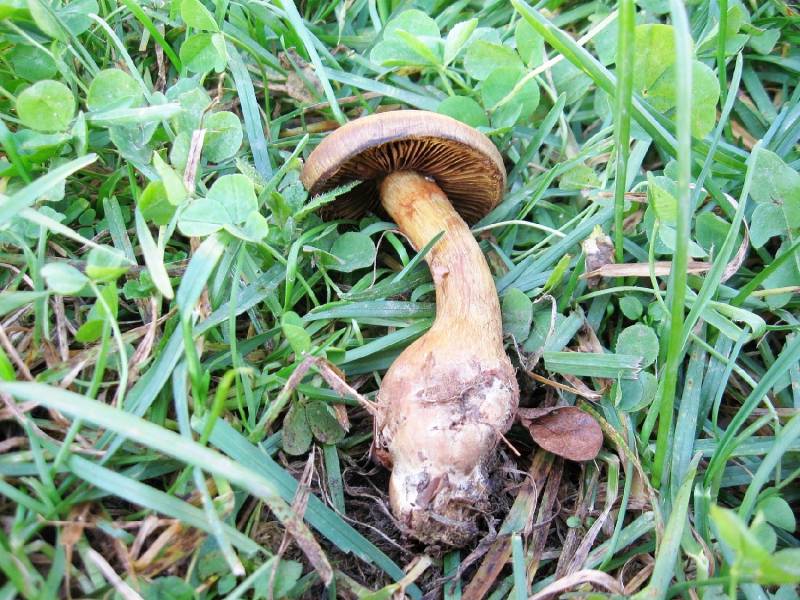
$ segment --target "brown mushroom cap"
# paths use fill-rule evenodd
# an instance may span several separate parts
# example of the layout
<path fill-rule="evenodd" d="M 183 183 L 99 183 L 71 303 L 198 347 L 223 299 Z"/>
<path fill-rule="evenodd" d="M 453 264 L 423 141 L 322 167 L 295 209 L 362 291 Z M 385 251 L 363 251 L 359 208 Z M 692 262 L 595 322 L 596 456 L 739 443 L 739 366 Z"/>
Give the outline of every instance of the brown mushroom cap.
<path fill-rule="evenodd" d="M 355 180 L 363 182 L 324 208 L 322 215 L 326 218 L 358 218 L 367 211 L 379 209 L 378 187 L 382 178 L 393 171 L 412 170 L 432 178 L 447 195 L 454 207 L 468 223 L 474 223 L 496 206 L 502 197 L 506 176 L 501 156 L 493 144 L 486 136 L 469 126 L 445 115 L 420 110 L 403 110 L 376 114 L 349 122 L 325 138 L 307 159 L 300 179 L 311 194 L 316 195 Z"/>

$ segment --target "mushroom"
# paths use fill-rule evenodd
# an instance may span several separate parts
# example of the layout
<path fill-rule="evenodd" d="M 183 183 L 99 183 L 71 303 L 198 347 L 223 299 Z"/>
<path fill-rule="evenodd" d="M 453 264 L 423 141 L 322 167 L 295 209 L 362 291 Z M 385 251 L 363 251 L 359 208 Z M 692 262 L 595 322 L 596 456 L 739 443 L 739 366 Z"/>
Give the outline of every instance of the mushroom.
<path fill-rule="evenodd" d="M 467 224 L 479 220 L 501 200 L 505 183 L 505 171 L 500 154 L 485 135 L 447 116 L 422 111 L 406 110 L 373 115 L 352 121 L 327 137 L 309 156 L 302 173 L 303 184 L 314 195 L 355 180 L 362 182 L 325 208 L 324 218 L 357 218 L 366 211 L 384 209 L 418 252 L 442 231 L 443 235 L 425 256 L 435 284 L 436 318 L 430 330 L 404 350 L 385 374 L 378 395 L 375 441 L 392 470 L 389 488 L 391 510 L 407 532 L 423 542 L 462 546 L 478 533 L 476 519 L 489 509 L 490 472 L 498 460 L 495 448 L 516 415 L 519 393 L 515 372 L 503 348 L 500 305 L 491 272 Z"/>

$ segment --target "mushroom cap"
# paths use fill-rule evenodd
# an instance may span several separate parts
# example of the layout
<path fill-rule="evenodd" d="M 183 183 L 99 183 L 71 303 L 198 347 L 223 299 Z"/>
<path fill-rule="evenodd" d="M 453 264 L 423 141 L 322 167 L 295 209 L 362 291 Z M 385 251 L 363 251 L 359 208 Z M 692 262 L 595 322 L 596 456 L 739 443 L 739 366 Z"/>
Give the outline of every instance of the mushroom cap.
<path fill-rule="evenodd" d="M 446 194 L 454 207 L 468 223 L 475 223 L 498 204 L 502 197 L 506 178 L 505 168 L 499 152 L 487 137 L 473 128 L 450 117 L 432 112 L 415 110 L 403 110 L 376 114 L 351 121 L 326 137 L 307 159 L 300 179 L 313 196 L 355 180 L 363 182 L 322 209 L 323 218 L 357 218 L 366 212 L 380 207 L 378 188 L 383 177 L 394 171 L 411 170 L 432 178 Z"/>

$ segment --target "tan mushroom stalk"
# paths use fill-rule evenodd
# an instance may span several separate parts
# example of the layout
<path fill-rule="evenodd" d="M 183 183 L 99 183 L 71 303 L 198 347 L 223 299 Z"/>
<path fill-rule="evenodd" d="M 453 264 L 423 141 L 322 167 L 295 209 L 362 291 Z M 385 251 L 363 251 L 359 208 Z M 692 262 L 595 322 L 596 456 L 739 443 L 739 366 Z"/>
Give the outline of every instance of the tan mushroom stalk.
<path fill-rule="evenodd" d="M 378 396 L 380 409 L 377 444 L 387 450 L 391 465 L 390 502 L 395 516 L 410 533 L 422 541 L 462 546 L 477 533 L 476 519 L 489 508 L 490 470 L 496 461 L 496 447 L 503 433 L 511 426 L 518 404 L 518 388 L 514 370 L 503 348 L 500 309 L 494 282 L 482 253 L 463 217 L 475 221 L 497 204 L 502 195 L 506 175 L 498 152 L 486 137 L 462 123 L 440 115 L 418 111 L 398 111 L 356 120 L 329 136 L 310 156 L 302 173 L 305 186 L 316 193 L 355 179 L 363 182 L 329 208 L 327 215 L 355 217 L 368 208 L 382 206 L 418 251 L 443 232 L 426 256 L 436 288 L 436 318 L 430 330 L 401 353 L 385 375 Z"/>

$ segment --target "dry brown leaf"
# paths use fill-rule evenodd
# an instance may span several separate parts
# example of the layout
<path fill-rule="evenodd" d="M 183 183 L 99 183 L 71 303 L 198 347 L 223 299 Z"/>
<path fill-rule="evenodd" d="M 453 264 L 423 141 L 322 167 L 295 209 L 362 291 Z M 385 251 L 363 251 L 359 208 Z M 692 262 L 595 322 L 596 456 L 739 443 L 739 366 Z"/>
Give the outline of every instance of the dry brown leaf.
<path fill-rule="evenodd" d="M 194 192 L 197 174 L 197 170 L 200 160 L 205 137 L 206 133 L 206 129 L 198 129 L 193 131 L 185 169 L 183 181 L 186 188 L 189 192 Z"/>
<path fill-rule="evenodd" d="M 548 408 L 527 408 L 519 409 L 519 419 L 528 428 L 534 441 L 545 450 L 572 461 L 585 461 L 594 459 L 602 448 L 603 436 L 601 428 L 592 416 L 576 407 L 567 406 Z"/>
<path fill-rule="evenodd" d="M 336 130 L 342 125 L 334 120 L 323 120 L 311 123 L 307 123 L 302 126 L 284 129 L 280 131 L 279 138 L 286 138 L 304 134 L 307 133 L 321 133 Z M 280 86 L 282 90 L 286 90 L 286 86 Z"/>
<path fill-rule="evenodd" d="M 345 379 L 344 374 L 339 368 L 325 360 L 317 357 L 309 357 L 304 360 L 313 359 L 314 363 L 323 378 L 329 386 L 343 397 L 351 397 L 358 401 L 360 405 L 370 413 L 373 417 L 377 416 L 377 409 L 374 403 L 369 400 L 348 384 Z M 345 429 L 349 431 L 349 420 L 339 421 Z"/>
<path fill-rule="evenodd" d="M 598 401 L 603 395 L 592 390 L 578 378 L 570 376 L 569 381 L 571 385 L 566 385 L 546 378 L 532 371 L 525 370 L 526 374 L 535 381 L 566 392 L 581 396 L 589 400 Z M 565 379 L 568 377 L 565 374 Z"/>
<path fill-rule="evenodd" d="M 137 534 L 128 550 L 129 560 L 134 561 L 138 559 L 143 549 L 147 539 L 161 524 L 161 520 L 156 515 L 149 515 L 141 523 L 138 529 Z"/>
<path fill-rule="evenodd" d="M 572 388 L 576 390 L 576 394 L 585 398 L 588 400 L 596 402 L 600 400 L 603 394 L 590 388 L 579 377 L 567 374 L 562 374 L 562 376 Z"/>
<path fill-rule="evenodd" d="M 577 351 L 582 352 L 603 354 L 605 350 L 594 329 L 587 321 L 584 321 L 582 329 L 579 332 L 577 336 Z"/>
<path fill-rule="evenodd" d="M 87 559 L 95 564 L 108 583 L 112 585 L 118 594 L 125 600 L 143 600 L 141 595 L 131 588 L 116 572 L 103 555 L 92 548 L 89 548 L 86 555 Z"/>
<path fill-rule="evenodd" d="M 137 347 L 129 362 L 129 386 L 133 385 L 138 378 L 140 369 L 147 361 L 154 346 L 156 339 L 158 320 L 157 316 L 159 308 L 159 304 L 155 297 L 150 297 L 150 322 L 146 325 L 147 329 L 144 337 Z"/>
<path fill-rule="evenodd" d="M 601 513 L 591 525 L 587 531 L 581 531 L 579 538 L 579 542 L 575 550 L 566 562 L 564 574 L 575 572 L 579 570 L 586 564 L 589 553 L 594 546 L 597 538 L 604 526 L 609 525 L 614 526 L 609 518 L 614 507 L 617 498 L 616 494 L 607 494 L 605 500 L 605 504 Z M 608 458 L 615 464 L 617 469 L 619 469 L 620 463 L 619 459 L 613 455 Z M 559 568 L 561 564 L 557 565 L 556 576 L 561 575 Z M 578 528 L 569 530 L 578 533 Z M 599 481 L 599 476 L 596 481 L 593 476 L 592 482 Z"/>
<path fill-rule="evenodd" d="M 161 532 L 155 540 L 148 547 L 141 557 L 134 561 L 132 565 L 136 573 L 147 578 L 155 577 L 181 561 L 192 555 L 207 537 L 204 531 L 185 526 L 176 520 Z"/>
<path fill-rule="evenodd" d="M 333 578 L 333 570 L 324 551 L 313 536 L 310 530 L 303 526 L 303 519 L 310 491 L 309 487 L 313 474 L 314 454 L 311 453 L 291 507 L 292 517 L 284 524 L 286 528 L 285 536 L 290 536 L 303 552 L 325 585 L 329 585 Z M 278 555 L 282 554 L 284 543 L 282 542 Z M 283 538 L 288 541 L 288 537 Z"/>
<path fill-rule="evenodd" d="M 607 264 L 586 272 L 581 277 L 588 280 L 595 277 L 627 277 L 631 276 L 646 277 L 650 275 L 650 263 L 625 263 L 623 264 Z M 689 261 L 687 269 L 689 273 L 697 274 L 707 271 L 712 267 L 711 263 L 700 261 Z M 653 263 L 653 271 L 656 276 L 666 276 L 670 274 L 672 263 L 669 261 L 657 261 Z"/>
<path fill-rule="evenodd" d="M 68 517 L 68 522 L 62 529 L 60 540 L 60 544 L 64 547 L 66 564 L 71 566 L 73 555 L 74 547 L 83 535 L 84 530 L 91 507 L 91 503 L 86 503 L 75 506 L 71 510 Z M 67 568 L 65 572 L 65 588 L 68 597 L 71 597 L 71 569 Z"/>
<path fill-rule="evenodd" d="M 346 405 L 342 404 L 335 404 L 332 406 L 338 422 L 347 433 L 350 429 L 350 421 L 346 409 Z"/>
<path fill-rule="evenodd" d="M 644 566 L 637 564 L 634 574 L 628 582 L 624 584 L 624 593 L 626 596 L 630 596 L 636 593 L 642 585 L 644 585 L 652 573 L 655 563 L 653 559 L 648 555 L 639 555 L 635 558 L 643 557 L 650 559 Z"/>
<path fill-rule="evenodd" d="M 406 588 L 412 585 L 424 572 L 429 567 L 433 564 L 433 560 L 428 555 L 422 555 L 414 558 L 410 564 L 405 569 L 407 574 L 397 582 L 400 588 L 393 594 L 393 598 L 403 599 L 407 597 L 405 593 Z"/>
<path fill-rule="evenodd" d="M 613 265 L 614 261 L 614 246 L 610 237 L 604 232 L 600 226 L 596 226 L 590 236 L 583 241 L 581 245 L 585 255 L 585 267 L 587 271 L 593 272 L 606 266 Z M 600 283 L 601 277 L 597 276 L 585 276 L 587 283 L 590 288 L 596 288 Z"/>
<path fill-rule="evenodd" d="M 525 529 L 530 531 L 530 536 L 528 540 L 528 556 L 533 558 L 528 561 L 526 578 L 527 584 L 527 589 L 530 589 L 536 576 L 543 558 L 551 527 L 560 510 L 560 505 L 556 508 L 557 498 L 564 467 L 564 460 L 556 458 L 545 485 L 535 522 L 531 521 Z"/>
<path fill-rule="evenodd" d="M 651 273 L 650 263 L 636 263 L 614 264 L 613 261 L 595 266 L 589 262 L 589 254 L 585 245 L 593 238 L 591 237 L 583 242 L 585 251 L 587 255 L 586 272 L 580 276 L 588 281 L 591 288 L 591 282 L 603 277 L 649 277 Z M 723 283 L 739 270 L 745 259 L 749 245 L 749 233 L 745 224 L 745 229 L 743 239 L 737 252 L 726 266 L 721 279 Z M 688 261 L 687 272 L 691 274 L 697 274 L 709 271 L 713 264 L 705 261 Z M 657 261 L 653 263 L 654 276 L 666 276 L 670 274 L 672 266 L 671 261 Z M 736 201 L 728 195 L 729 200 L 736 208 Z"/>
<path fill-rule="evenodd" d="M 752 150 L 757 141 L 748 131 L 745 127 L 735 120 L 731 120 L 731 129 L 735 137 L 741 140 L 742 144 L 749 150 Z"/>
<path fill-rule="evenodd" d="M 314 70 L 313 66 L 307 63 L 292 47 L 283 52 L 279 53 L 279 60 L 281 64 L 288 71 L 285 86 L 286 93 L 293 99 L 305 104 L 315 103 L 318 96 L 322 95 L 322 85 Z"/>
<path fill-rule="evenodd" d="M 463 572 L 471 562 L 477 561 L 484 554 L 483 560 L 463 592 L 462 600 L 481 600 L 487 597 L 489 591 L 512 555 L 511 535 L 499 535 L 487 547 L 483 542 L 490 542 L 490 538 L 486 538 L 473 552 L 462 561 L 459 571 Z M 542 451 L 536 451 L 525 482 L 520 489 L 511 510 L 506 518 L 506 522 L 520 520 L 528 523 L 532 523 L 538 500 L 553 466 L 561 462 Z M 560 481 L 560 467 L 558 477 Z"/>
<path fill-rule="evenodd" d="M 584 569 L 557 580 L 551 583 L 530 598 L 529 600 L 542 600 L 552 597 L 559 597 L 563 592 L 584 584 L 591 584 L 596 587 L 604 588 L 609 591 L 616 594 L 622 594 L 623 590 L 619 583 L 611 576 L 601 571 L 589 569 Z"/>
<path fill-rule="evenodd" d="M 739 248 L 736 254 L 726 266 L 720 281 L 724 283 L 737 272 L 743 263 L 749 247 L 749 229 L 746 222 L 744 222 L 744 235 Z M 731 203 L 736 207 L 738 207 L 737 203 L 730 195 L 726 194 L 726 196 Z"/>
<path fill-rule="evenodd" d="M 8 337 L 2 324 L 0 324 L 0 343 L 5 350 L 7 355 L 16 366 L 21 374 L 26 380 L 33 381 L 34 378 L 26 362 L 22 359 L 17 350 Z"/>

